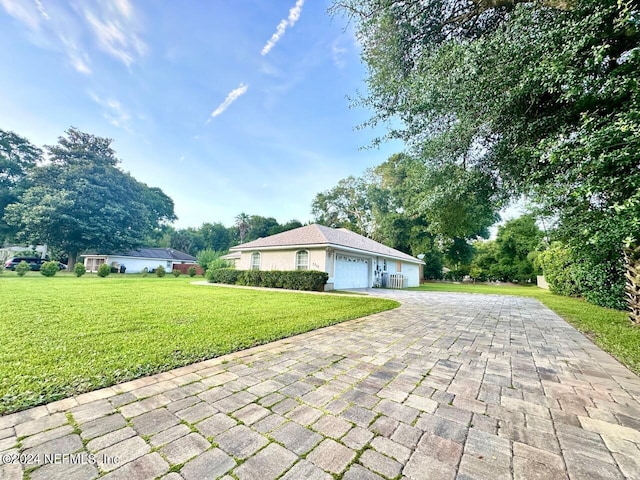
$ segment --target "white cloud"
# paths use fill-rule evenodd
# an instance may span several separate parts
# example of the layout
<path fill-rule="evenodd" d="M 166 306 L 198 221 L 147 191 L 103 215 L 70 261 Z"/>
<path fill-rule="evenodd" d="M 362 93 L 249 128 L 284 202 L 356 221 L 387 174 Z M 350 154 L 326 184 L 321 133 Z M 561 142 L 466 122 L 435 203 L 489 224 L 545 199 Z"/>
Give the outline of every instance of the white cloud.
<path fill-rule="evenodd" d="M 58 38 L 64 47 L 70 62 L 73 68 L 80 73 L 87 75 L 91 74 L 92 71 L 89 65 L 90 61 L 89 57 L 85 52 L 78 48 L 75 42 L 61 33 Z"/>
<path fill-rule="evenodd" d="M 121 104 L 119 101 L 113 98 L 102 98 L 90 90 L 88 93 L 92 100 L 103 108 L 103 117 L 108 120 L 110 124 L 130 132 L 131 131 L 130 126 L 131 116 Z"/>
<path fill-rule="evenodd" d="M 41 15 L 41 16 L 47 20 L 51 19 L 50 18 L 43 5 L 41 1 L 39 0 L 34 0 L 35 3 L 37 8 Z"/>
<path fill-rule="evenodd" d="M 87 8 L 83 9 L 84 16 L 97 40 L 98 44 L 102 50 L 121 61 L 128 67 L 138 58 L 144 55 L 147 49 L 146 45 L 140 38 L 137 32 L 137 26 L 132 17 L 132 6 L 125 0 L 113 0 L 113 3 L 105 3 L 98 13 Z"/>
<path fill-rule="evenodd" d="M 211 114 L 207 122 L 208 123 L 214 118 L 221 114 L 239 97 L 246 93 L 248 89 L 248 85 L 241 83 L 238 88 L 231 91 L 227 96 L 223 103 L 218 106 Z"/>
<path fill-rule="evenodd" d="M 276 44 L 284 34 L 288 27 L 293 27 L 298 20 L 300 16 L 305 0 L 297 0 L 294 6 L 289 11 L 288 18 L 281 20 L 276 29 L 276 31 L 266 43 L 261 51 L 261 55 L 266 55 Z"/>
<path fill-rule="evenodd" d="M 346 66 L 346 62 L 345 57 L 348 51 L 348 49 L 340 45 L 340 40 L 338 39 L 333 42 L 331 47 L 332 59 L 335 66 L 339 68 L 343 68 Z"/>
<path fill-rule="evenodd" d="M 91 43 L 87 37 L 93 36 L 99 48 L 129 66 L 145 54 L 148 46 L 141 39 L 140 26 L 132 6 L 129 0 L 104 0 L 98 3 L 87 0 L 77 0 L 69 5 L 41 0 L 0 0 L 0 6 L 10 15 L 27 27 L 30 41 L 40 48 L 62 52 L 66 55 L 71 66 L 77 71 L 83 74 L 90 74 L 92 70 L 88 47 Z"/>
<path fill-rule="evenodd" d="M 133 9 L 131 3 L 127 0 L 114 0 L 113 6 L 126 18 L 131 18 L 133 13 Z"/>
<path fill-rule="evenodd" d="M 42 15 L 37 11 L 37 5 L 26 2 L 23 0 L 0 0 L 0 4 L 8 14 L 25 24 L 31 29 L 35 30 L 39 29 L 41 19 Z"/>

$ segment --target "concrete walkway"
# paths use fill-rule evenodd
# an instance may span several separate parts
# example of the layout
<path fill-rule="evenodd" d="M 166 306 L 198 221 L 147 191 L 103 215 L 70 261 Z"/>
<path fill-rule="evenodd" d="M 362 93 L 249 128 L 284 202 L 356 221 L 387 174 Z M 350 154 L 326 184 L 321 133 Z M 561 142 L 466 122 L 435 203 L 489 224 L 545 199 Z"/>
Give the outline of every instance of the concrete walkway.
<path fill-rule="evenodd" d="M 0 479 L 92 479 L 135 479 L 198 480 L 222 478 L 243 480 L 422 479 L 640 479 L 640 379 L 533 298 L 376 290 L 369 293 L 401 300 L 401 308 L 230 355 L 13 414 L 0 418 Z"/>

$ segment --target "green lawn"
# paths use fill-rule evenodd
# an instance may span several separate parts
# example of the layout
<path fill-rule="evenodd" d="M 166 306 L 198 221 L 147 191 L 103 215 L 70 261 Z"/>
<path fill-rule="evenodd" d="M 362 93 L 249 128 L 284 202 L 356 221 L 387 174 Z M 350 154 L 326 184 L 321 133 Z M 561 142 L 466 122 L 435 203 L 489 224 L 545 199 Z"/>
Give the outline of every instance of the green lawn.
<path fill-rule="evenodd" d="M 588 303 L 581 299 L 560 296 L 534 286 L 500 286 L 475 284 L 428 283 L 411 290 L 454 292 L 485 294 L 516 295 L 536 298 L 569 322 L 580 331 L 586 334 L 600 347 L 615 357 L 622 363 L 637 374 L 640 374 L 640 328 L 632 325 L 626 312 L 601 307 Z"/>
<path fill-rule="evenodd" d="M 114 276 L 103 278 L 88 276 L 76 278 L 70 273 L 47 278 L 33 271 L 21 279 L 9 271 L 0 276 L 0 402 L 0 415 L 210 358 L 332 324 L 397 307 L 397 302 L 367 297 L 358 298 L 341 295 L 318 295 L 190 285 L 190 277 Z"/>

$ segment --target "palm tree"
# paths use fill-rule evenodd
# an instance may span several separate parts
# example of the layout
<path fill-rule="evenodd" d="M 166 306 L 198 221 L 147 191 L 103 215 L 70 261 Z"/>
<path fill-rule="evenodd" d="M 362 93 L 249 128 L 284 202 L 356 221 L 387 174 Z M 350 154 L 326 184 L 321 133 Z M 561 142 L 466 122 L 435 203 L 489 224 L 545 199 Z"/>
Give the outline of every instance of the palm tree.
<path fill-rule="evenodd" d="M 636 325 L 640 325 L 640 245 L 629 242 L 625 247 L 626 279 L 626 292 L 627 302 L 629 306 L 629 316 L 631 321 Z"/>
<path fill-rule="evenodd" d="M 238 228 L 240 237 L 240 243 L 244 243 L 245 237 L 250 227 L 249 221 L 250 217 L 246 213 L 242 212 L 237 216 L 235 218 L 235 226 Z"/>

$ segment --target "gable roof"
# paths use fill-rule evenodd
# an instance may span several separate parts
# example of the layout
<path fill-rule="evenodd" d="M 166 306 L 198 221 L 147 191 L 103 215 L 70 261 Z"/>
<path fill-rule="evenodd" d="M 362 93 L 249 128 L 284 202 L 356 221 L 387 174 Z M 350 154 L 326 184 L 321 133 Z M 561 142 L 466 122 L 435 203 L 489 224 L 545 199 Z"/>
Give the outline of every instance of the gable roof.
<path fill-rule="evenodd" d="M 152 259 L 170 260 L 189 261 L 196 261 L 196 258 L 186 253 L 170 248 L 143 248 L 135 250 L 131 250 L 124 252 L 120 252 L 112 254 L 114 256 L 119 256 Z M 87 256 L 92 254 L 86 254 L 82 256 Z"/>
<path fill-rule="evenodd" d="M 336 229 L 316 224 L 312 224 L 242 244 L 231 248 L 230 251 L 256 250 L 263 249 L 276 249 L 289 247 L 316 246 L 322 246 L 343 247 L 358 250 L 364 253 L 373 254 L 386 257 L 401 259 L 417 263 L 425 263 L 416 258 L 344 228 Z"/>

